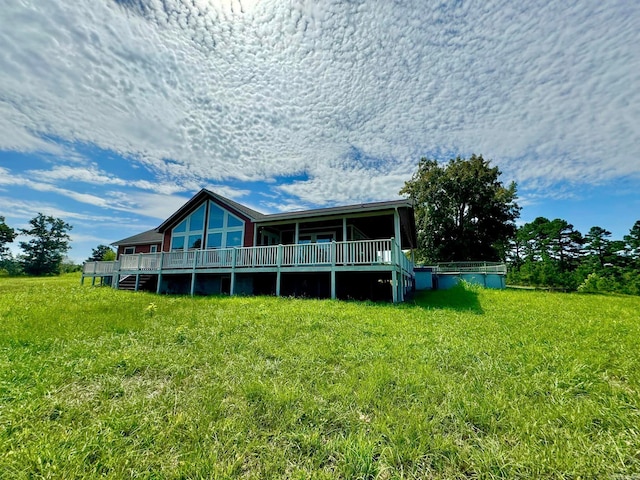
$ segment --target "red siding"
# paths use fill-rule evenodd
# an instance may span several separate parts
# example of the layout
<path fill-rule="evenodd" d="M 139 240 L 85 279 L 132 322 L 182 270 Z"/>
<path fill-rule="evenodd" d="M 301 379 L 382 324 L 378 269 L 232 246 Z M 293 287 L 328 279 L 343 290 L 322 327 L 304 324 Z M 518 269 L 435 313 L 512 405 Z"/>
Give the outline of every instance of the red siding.
<path fill-rule="evenodd" d="M 126 248 L 134 247 L 134 254 L 143 253 L 150 253 L 152 245 L 157 245 L 157 250 L 159 253 L 161 248 L 160 244 L 145 244 L 147 245 L 122 245 L 118 246 L 117 256 L 118 258 L 124 253 Z"/>
<path fill-rule="evenodd" d="M 254 240 L 254 223 L 247 219 L 246 221 L 245 219 L 245 224 L 244 239 L 243 246 L 247 247 L 254 246 L 253 244 Z"/>
<path fill-rule="evenodd" d="M 214 198 L 209 198 L 212 202 L 241 219 L 245 222 L 245 228 L 243 242 L 243 246 L 248 247 L 253 246 L 254 224 L 247 216 L 236 210 L 218 201 Z M 167 252 L 170 251 L 171 237 L 172 228 L 164 231 L 163 251 Z M 185 218 L 201 205 L 201 202 L 173 222 L 174 226 L 177 225 Z"/>
<path fill-rule="evenodd" d="M 168 230 L 164 232 L 163 249 L 163 251 L 168 252 L 170 251 L 171 237 L 171 230 Z"/>

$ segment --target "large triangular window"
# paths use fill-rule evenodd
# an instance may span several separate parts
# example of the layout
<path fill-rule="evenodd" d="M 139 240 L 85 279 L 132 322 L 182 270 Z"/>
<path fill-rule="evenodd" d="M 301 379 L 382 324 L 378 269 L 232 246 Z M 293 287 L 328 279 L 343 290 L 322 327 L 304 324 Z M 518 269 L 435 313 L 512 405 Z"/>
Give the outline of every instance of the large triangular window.
<path fill-rule="evenodd" d="M 208 249 L 238 247 L 243 245 L 244 229 L 244 222 L 240 219 L 211 201 L 200 205 L 194 212 L 173 228 L 171 239 L 171 250 L 175 251 L 207 248 Z"/>

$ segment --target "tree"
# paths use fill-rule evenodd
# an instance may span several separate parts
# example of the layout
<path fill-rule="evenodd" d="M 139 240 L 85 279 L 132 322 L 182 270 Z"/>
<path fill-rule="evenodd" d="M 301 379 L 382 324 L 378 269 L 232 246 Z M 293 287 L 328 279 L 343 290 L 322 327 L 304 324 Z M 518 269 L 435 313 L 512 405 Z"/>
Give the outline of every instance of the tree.
<path fill-rule="evenodd" d="M 611 232 L 598 226 L 593 226 L 585 236 L 585 252 L 593 258 L 600 269 L 604 267 L 607 260 L 607 255 L 610 251 L 610 242 L 609 237 L 611 236 Z"/>
<path fill-rule="evenodd" d="M 501 172 L 497 167 L 491 167 L 489 162 L 474 154 L 468 160 L 458 157 L 441 166 L 437 161 L 422 158 L 411 180 L 406 182 L 400 193 L 408 196 L 414 201 L 418 234 L 418 259 L 426 262 L 476 260 L 505 260 L 509 240 L 514 237 L 516 230 L 515 221 L 518 217 L 520 209 L 516 202 L 516 185 L 513 181 L 507 188 L 499 179 Z"/>
<path fill-rule="evenodd" d="M 97 248 L 92 249 L 92 253 L 90 257 L 86 260 L 87 262 L 104 261 L 108 261 L 115 260 L 116 255 L 114 251 L 107 245 L 102 244 L 95 247 Z"/>
<path fill-rule="evenodd" d="M 562 219 L 550 220 L 544 217 L 538 217 L 533 221 L 519 227 L 514 241 L 511 248 L 509 280 L 517 283 L 552 286 L 572 289 L 576 286 L 576 279 L 573 272 L 578 269 L 580 262 L 581 247 L 584 241 L 581 233 L 574 229 L 573 225 Z"/>
<path fill-rule="evenodd" d="M 623 237 L 630 255 L 633 260 L 640 266 L 640 220 L 637 220 L 634 224 L 630 231 L 629 235 L 626 235 Z"/>
<path fill-rule="evenodd" d="M 72 229 L 72 226 L 57 218 L 40 213 L 30 221 L 31 229 L 19 229 L 22 234 L 32 237 L 28 242 L 20 242 L 20 246 L 24 253 L 21 259 L 25 273 L 32 275 L 44 275 L 59 274 L 64 255 L 70 248 L 68 231 Z"/>
<path fill-rule="evenodd" d="M 9 254 L 9 250 L 6 244 L 13 242 L 17 235 L 14 229 L 8 226 L 5 222 L 5 217 L 0 215 L 0 260 L 4 260 Z"/>

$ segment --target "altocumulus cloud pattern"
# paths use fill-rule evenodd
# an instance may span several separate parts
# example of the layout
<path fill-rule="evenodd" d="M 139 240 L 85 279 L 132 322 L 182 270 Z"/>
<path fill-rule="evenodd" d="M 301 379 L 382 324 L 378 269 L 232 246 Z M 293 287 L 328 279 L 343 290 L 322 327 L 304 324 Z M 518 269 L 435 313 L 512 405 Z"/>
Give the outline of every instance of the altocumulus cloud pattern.
<path fill-rule="evenodd" d="M 455 1 L 443 2 L 370 0 L 358 1 L 254 0 L 28 0 L 5 3 L 0 11 L 0 151 L 45 152 L 67 160 L 49 171 L 49 178 L 71 175 L 75 144 L 91 144 L 142 164 L 156 175 L 159 184 L 138 184 L 139 188 L 169 193 L 188 190 L 204 182 L 255 181 L 293 180 L 276 182 L 273 190 L 308 203 L 384 200 L 397 192 L 421 156 L 444 156 L 479 152 L 497 161 L 508 176 L 535 189 L 547 189 L 555 182 L 596 182 L 640 173 L 640 135 L 640 2 Z M 106 164 L 90 173 L 118 185 Z"/>

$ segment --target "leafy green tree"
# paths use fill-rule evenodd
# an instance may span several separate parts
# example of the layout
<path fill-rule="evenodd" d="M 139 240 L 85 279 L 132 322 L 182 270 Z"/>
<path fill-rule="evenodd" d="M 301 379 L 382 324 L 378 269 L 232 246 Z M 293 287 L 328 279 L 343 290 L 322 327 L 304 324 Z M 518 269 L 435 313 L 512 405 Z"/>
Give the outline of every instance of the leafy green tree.
<path fill-rule="evenodd" d="M 108 261 L 115 260 L 116 256 L 115 252 L 107 245 L 102 244 L 95 247 L 97 248 L 92 249 L 92 253 L 90 257 L 86 260 L 87 262 L 104 261 Z"/>
<path fill-rule="evenodd" d="M 9 249 L 6 245 L 13 242 L 17 235 L 14 229 L 8 226 L 5 222 L 5 217 L 0 215 L 0 260 L 3 260 L 8 257 L 9 253 Z"/>
<path fill-rule="evenodd" d="M 516 202 L 516 184 L 512 182 L 507 188 L 499 179 L 501 172 L 497 167 L 493 167 L 480 155 L 473 155 L 468 159 L 458 157 L 443 165 L 434 160 L 420 159 L 417 172 L 406 182 L 400 193 L 408 196 L 414 201 L 419 245 L 417 252 L 418 259 L 428 263 L 443 261 L 486 260 L 505 260 L 508 244 L 516 232 L 515 220 L 519 217 L 520 209 Z"/>
<path fill-rule="evenodd" d="M 57 218 L 39 213 L 36 217 L 30 220 L 31 229 L 19 229 L 22 234 L 32 238 L 27 242 L 20 242 L 20 246 L 24 253 L 21 258 L 23 269 L 26 274 L 39 276 L 44 275 L 59 274 L 64 255 L 70 248 L 68 231 L 72 230 L 72 226 Z"/>

